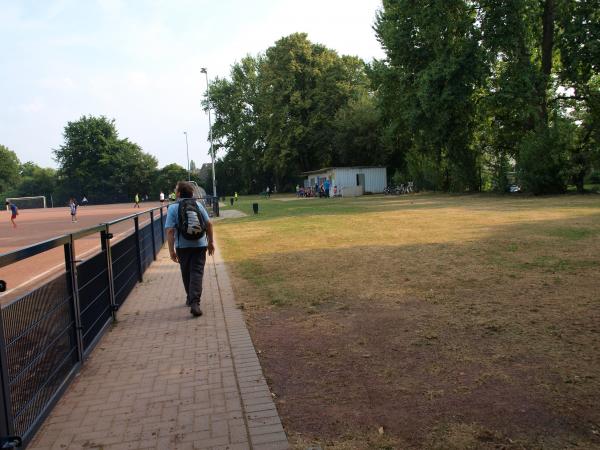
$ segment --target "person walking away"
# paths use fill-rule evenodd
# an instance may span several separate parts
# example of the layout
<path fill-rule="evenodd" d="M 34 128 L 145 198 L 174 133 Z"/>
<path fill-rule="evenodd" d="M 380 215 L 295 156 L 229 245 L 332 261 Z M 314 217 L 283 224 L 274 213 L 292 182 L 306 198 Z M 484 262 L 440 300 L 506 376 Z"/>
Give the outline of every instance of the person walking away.
<path fill-rule="evenodd" d="M 163 191 L 160 191 L 159 198 L 161 205 L 161 207 L 164 203 L 165 199 L 165 195 Z"/>
<path fill-rule="evenodd" d="M 235 202 L 239 201 L 238 200 L 238 193 L 237 191 L 235 192 L 234 193 Z"/>
<path fill-rule="evenodd" d="M 6 206 L 10 208 L 11 214 L 11 221 L 13 228 L 14 228 L 18 227 L 15 221 L 18 214 L 18 210 L 17 206 L 10 201 L 6 201 Z"/>
<path fill-rule="evenodd" d="M 76 223 L 77 221 L 77 215 L 76 217 L 77 211 L 77 204 L 74 198 L 71 198 L 69 202 L 69 203 L 71 218 L 72 223 Z"/>
<path fill-rule="evenodd" d="M 202 281 L 207 251 L 209 256 L 214 253 L 213 230 L 208 214 L 202 204 L 193 198 L 194 190 L 192 183 L 181 181 L 177 183 L 176 192 L 177 202 L 169 205 L 165 227 L 167 234 L 168 245 L 171 259 L 179 264 L 186 295 L 186 305 L 190 307 L 190 313 L 196 317 L 203 315 L 200 305 L 202 291 Z"/>
<path fill-rule="evenodd" d="M 140 204 L 140 198 L 138 193 L 136 193 L 134 198 L 135 204 L 134 203 L 134 208 L 140 208 L 139 202 Z"/>
<path fill-rule="evenodd" d="M 325 196 L 327 199 L 330 195 L 330 182 L 327 178 L 324 183 Z"/>
<path fill-rule="evenodd" d="M 268 185 L 266 188 L 266 192 L 267 198 L 270 198 L 270 188 Z"/>

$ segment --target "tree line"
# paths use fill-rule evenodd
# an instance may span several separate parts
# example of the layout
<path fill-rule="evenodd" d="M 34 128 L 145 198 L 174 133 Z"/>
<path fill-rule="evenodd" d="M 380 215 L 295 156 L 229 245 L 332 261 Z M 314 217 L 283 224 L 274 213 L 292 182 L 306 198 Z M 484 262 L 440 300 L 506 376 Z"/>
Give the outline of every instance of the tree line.
<path fill-rule="evenodd" d="M 263 53 L 245 57 L 232 65 L 229 77 L 215 79 L 209 86 L 210 106 L 217 116 L 212 128 L 215 144 L 222 156 L 216 164 L 220 192 L 259 192 L 267 185 L 290 189 L 299 181 L 302 172 L 328 166 L 361 165 L 385 165 L 395 181 L 414 181 L 420 188 L 455 191 L 507 190 L 513 182 L 534 193 L 559 193 L 572 183 L 582 192 L 587 181 L 600 182 L 600 0 L 448 0 L 444 1 L 384 0 L 372 27 L 387 56 L 368 64 L 354 56 L 338 55 L 335 51 L 309 41 L 307 34 L 297 33 L 282 38 Z"/>
<path fill-rule="evenodd" d="M 140 145 L 119 137 L 114 120 L 110 120 L 105 117 L 83 116 L 79 120 L 68 123 L 64 129 L 64 144 L 54 151 L 54 157 L 58 164 L 58 169 L 43 168 L 31 162 L 21 163 L 16 154 L 5 146 L 0 145 L 0 191 L 3 197 L 46 196 L 48 205 L 51 199 L 55 205 L 64 205 L 71 196 L 79 200 L 85 195 L 91 203 L 111 203 L 132 201 L 136 193 L 156 201 L 161 190 L 167 195 L 172 192 L 177 181 L 187 179 L 188 173 L 186 169 L 176 164 L 170 164 L 158 169 L 158 161 L 154 156 L 143 152 Z M 198 171 L 194 170 L 192 178 L 198 182 Z"/>

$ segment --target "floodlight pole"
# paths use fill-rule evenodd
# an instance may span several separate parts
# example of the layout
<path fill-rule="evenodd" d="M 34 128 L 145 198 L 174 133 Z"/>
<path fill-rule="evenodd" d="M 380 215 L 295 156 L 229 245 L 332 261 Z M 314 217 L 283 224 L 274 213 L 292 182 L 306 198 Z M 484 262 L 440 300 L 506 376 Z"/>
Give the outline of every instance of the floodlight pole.
<path fill-rule="evenodd" d="M 185 135 L 186 143 L 186 149 L 187 163 L 188 177 L 188 181 L 190 181 L 191 180 L 190 169 L 189 155 L 188 140 L 188 136 L 187 131 L 184 131 L 183 134 Z"/>
<path fill-rule="evenodd" d="M 217 197 L 216 183 L 215 172 L 215 162 L 213 142 L 212 132 L 211 111 L 209 85 L 207 69 L 205 68 L 201 68 L 201 73 L 204 73 L 206 78 L 207 94 L 208 104 L 209 126 L 209 134 L 211 155 L 212 167 L 212 175 L 213 193 L 213 197 Z"/>

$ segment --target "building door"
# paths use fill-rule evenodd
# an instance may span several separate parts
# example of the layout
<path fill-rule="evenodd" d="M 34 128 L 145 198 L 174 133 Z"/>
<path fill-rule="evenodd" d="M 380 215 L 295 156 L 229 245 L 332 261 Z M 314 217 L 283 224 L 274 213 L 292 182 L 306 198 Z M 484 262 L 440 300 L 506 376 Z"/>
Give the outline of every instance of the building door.
<path fill-rule="evenodd" d="M 363 173 L 359 173 L 357 174 L 356 175 L 356 185 L 359 186 L 365 186 L 365 174 Z"/>

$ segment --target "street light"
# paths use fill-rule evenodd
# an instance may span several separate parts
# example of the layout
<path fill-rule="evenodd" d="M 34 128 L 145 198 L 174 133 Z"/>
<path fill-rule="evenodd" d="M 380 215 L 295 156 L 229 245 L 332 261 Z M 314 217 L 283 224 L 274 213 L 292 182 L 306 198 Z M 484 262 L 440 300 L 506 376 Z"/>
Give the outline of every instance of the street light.
<path fill-rule="evenodd" d="M 189 151 L 188 142 L 188 136 L 187 131 L 184 131 L 183 134 L 185 135 L 186 143 L 186 151 L 187 163 L 188 177 L 188 181 L 192 180 L 191 179 L 190 172 Z"/>
<path fill-rule="evenodd" d="M 216 186 L 215 169 L 215 163 L 213 142 L 212 133 L 211 113 L 210 106 L 210 100 L 209 85 L 207 69 L 205 68 L 201 68 L 200 72 L 205 74 L 206 78 L 207 94 L 208 104 L 209 126 L 209 132 L 210 146 L 212 165 L 212 173 L 213 193 L 213 197 L 217 196 Z"/>

